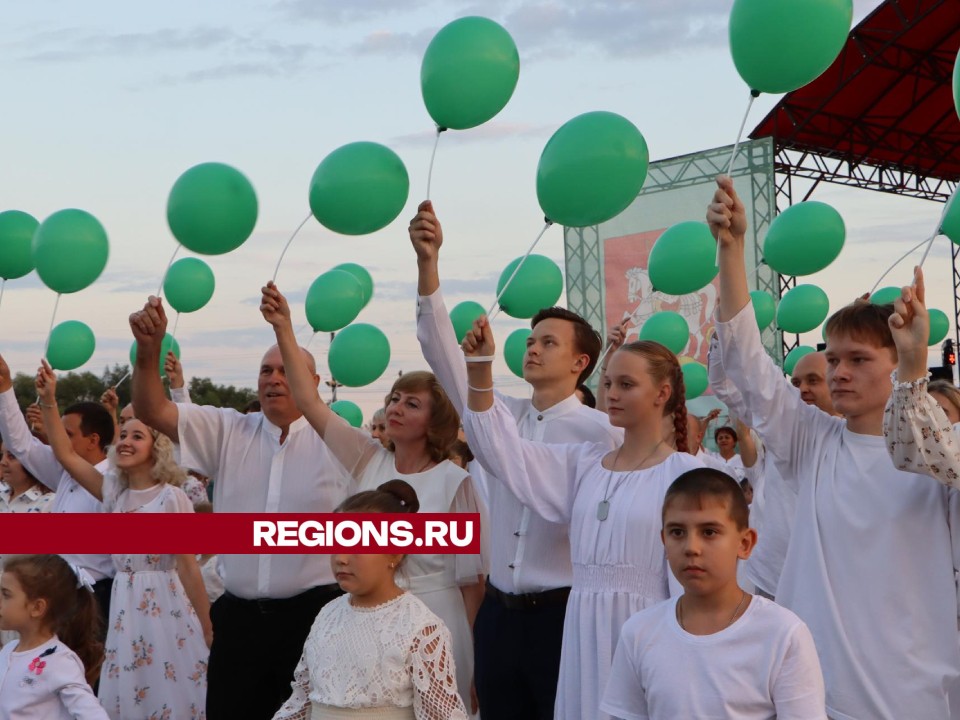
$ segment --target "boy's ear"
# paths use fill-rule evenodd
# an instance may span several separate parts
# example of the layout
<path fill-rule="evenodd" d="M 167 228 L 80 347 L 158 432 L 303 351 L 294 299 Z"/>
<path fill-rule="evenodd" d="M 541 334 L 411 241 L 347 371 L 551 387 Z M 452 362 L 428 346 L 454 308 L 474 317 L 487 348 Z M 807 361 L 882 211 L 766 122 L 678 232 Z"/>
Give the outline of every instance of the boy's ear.
<path fill-rule="evenodd" d="M 741 532 L 740 545 L 738 549 L 738 558 L 742 560 L 747 560 L 750 556 L 757 542 L 758 537 L 756 529 L 748 528 Z"/>

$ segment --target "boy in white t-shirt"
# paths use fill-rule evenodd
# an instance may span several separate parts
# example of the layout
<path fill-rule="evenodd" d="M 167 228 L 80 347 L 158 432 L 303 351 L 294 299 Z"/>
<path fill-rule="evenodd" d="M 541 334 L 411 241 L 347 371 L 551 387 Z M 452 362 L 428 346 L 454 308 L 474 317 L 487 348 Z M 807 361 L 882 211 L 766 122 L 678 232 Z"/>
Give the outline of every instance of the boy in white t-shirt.
<path fill-rule="evenodd" d="M 756 542 L 756 532 L 748 526 L 749 510 L 739 485 L 726 474 L 707 467 L 680 474 L 668 490 L 663 503 L 661 535 L 672 572 L 683 587 L 684 593 L 633 615 L 623 626 L 601 709 L 615 717 L 630 720 L 693 718 L 736 718 L 740 720 L 821 720 L 826 718 L 824 684 L 813 639 L 805 624 L 793 613 L 761 597 L 751 596 L 737 584 L 737 561 L 747 559 Z"/>

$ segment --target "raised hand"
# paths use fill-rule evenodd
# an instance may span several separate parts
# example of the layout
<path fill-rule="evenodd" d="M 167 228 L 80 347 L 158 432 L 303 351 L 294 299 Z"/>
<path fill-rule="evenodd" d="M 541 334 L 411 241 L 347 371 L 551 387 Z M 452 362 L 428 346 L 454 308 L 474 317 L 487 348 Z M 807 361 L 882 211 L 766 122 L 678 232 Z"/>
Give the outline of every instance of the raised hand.
<path fill-rule="evenodd" d="M 56 376 L 52 369 L 45 359 L 41 359 L 41 365 L 37 371 L 35 384 L 40 400 L 41 407 L 56 407 Z"/>
<path fill-rule="evenodd" d="M 164 370 L 170 382 L 171 389 L 181 389 L 184 385 L 184 378 L 182 366 L 179 360 L 172 351 L 168 351 L 166 358 L 164 360 Z"/>
<path fill-rule="evenodd" d="M 132 332 L 137 342 L 138 347 L 146 351 L 152 351 L 158 354 L 160 346 L 166 334 L 167 326 L 167 317 L 160 298 L 150 296 L 143 309 L 130 315 L 129 322 Z"/>
<path fill-rule="evenodd" d="M 476 319 L 471 330 L 466 333 L 462 345 L 463 354 L 467 357 L 479 357 L 494 356 L 496 348 L 492 331 L 486 315 L 482 315 Z"/>
<path fill-rule="evenodd" d="M 916 266 L 913 286 L 902 287 L 901 296 L 894 303 L 894 311 L 888 322 L 897 350 L 899 360 L 898 379 L 902 382 L 907 382 L 926 375 L 927 347 L 930 331 L 929 314 L 925 306 L 925 287 L 922 269 Z"/>
<path fill-rule="evenodd" d="M 438 257 L 440 248 L 443 242 L 443 235 L 442 228 L 435 214 L 431 201 L 425 200 L 418 207 L 418 214 L 410 221 L 409 232 L 410 239 L 420 261 L 436 261 Z"/>
<path fill-rule="evenodd" d="M 100 404 L 111 413 L 111 417 L 115 418 L 119 407 L 119 399 L 115 388 L 109 386 L 101 396 L 100 400 Z"/>
<path fill-rule="evenodd" d="M 12 388 L 12 378 L 10 369 L 5 360 L 0 355 L 0 392 L 4 392 Z"/>
<path fill-rule="evenodd" d="M 745 209 L 734 188 L 732 179 L 726 175 L 717 177 L 717 189 L 708 208 L 706 218 L 712 234 L 723 246 L 735 242 L 742 243 L 746 233 L 747 225 Z"/>
<path fill-rule="evenodd" d="M 261 288 L 262 296 L 260 310 L 265 320 L 276 328 L 286 325 L 291 325 L 291 318 L 289 306 L 285 298 L 279 291 L 273 281 L 269 281 L 267 285 Z"/>
<path fill-rule="evenodd" d="M 25 414 L 27 423 L 32 433 L 39 439 L 46 444 L 48 442 L 43 420 L 41 407 L 35 403 L 27 407 Z"/>

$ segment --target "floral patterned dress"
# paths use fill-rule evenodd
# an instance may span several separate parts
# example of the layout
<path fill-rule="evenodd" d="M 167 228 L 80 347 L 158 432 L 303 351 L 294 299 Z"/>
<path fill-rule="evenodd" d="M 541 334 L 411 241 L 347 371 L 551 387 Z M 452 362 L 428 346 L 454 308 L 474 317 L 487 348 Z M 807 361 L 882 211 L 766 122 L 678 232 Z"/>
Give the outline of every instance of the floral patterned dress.
<path fill-rule="evenodd" d="M 205 716 L 208 652 L 200 623 L 177 574 L 174 555 L 112 555 L 117 572 L 113 585 L 108 632 L 99 687 L 99 699 L 112 720 L 202 720 Z M 104 489 L 104 505 L 114 512 L 193 512 L 192 504 L 180 488 L 164 485 L 141 491 L 126 489 L 112 497 L 107 487 L 107 474 Z"/>

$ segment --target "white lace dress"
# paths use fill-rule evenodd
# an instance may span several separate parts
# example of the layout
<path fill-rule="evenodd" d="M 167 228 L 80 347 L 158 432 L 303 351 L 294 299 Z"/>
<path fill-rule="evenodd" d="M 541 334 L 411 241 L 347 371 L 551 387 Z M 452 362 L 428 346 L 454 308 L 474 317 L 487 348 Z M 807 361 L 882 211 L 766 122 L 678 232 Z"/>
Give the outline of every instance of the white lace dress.
<path fill-rule="evenodd" d="M 457 691 L 449 632 L 440 620 L 415 596 L 406 592 L 392 600 L 372 608 L 354 607 L 348 595 L 337 598 L 322 609 L 312 627 L 294 675 L 292 695 L 274 716 L 273 720 L 325 720 L 333 718 L 373 718 L 395 720 L 466 720 L 466 711 Z"/>

